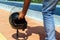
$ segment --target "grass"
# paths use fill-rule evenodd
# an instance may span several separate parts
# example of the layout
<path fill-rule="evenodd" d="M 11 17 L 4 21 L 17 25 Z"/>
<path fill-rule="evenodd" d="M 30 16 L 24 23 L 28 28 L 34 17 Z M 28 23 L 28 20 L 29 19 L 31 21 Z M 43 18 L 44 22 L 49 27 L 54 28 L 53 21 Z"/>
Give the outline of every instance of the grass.
<path fill-rule="evenodd" d="M 60 5 L 60 2 L 58 2 L 58 5 Z"/>

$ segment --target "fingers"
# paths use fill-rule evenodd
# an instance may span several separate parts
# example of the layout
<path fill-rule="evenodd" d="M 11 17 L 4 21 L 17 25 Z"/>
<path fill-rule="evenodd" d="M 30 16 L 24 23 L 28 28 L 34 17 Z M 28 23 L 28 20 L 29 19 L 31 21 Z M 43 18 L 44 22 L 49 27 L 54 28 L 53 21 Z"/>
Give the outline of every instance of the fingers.
<path fill-rule="evenodd" d="M 24 13 L 20 12 L 19 13 L 18 19 L 22 19 L 26 17 L 25 16 Z"/>

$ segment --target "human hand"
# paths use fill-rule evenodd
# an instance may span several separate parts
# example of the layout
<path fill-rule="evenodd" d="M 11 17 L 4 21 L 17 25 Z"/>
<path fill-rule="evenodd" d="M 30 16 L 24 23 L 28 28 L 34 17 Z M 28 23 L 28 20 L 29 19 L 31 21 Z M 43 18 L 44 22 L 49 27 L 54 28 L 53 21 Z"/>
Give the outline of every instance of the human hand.
<path fill-rule="evenodd" d="M 23 12 L 19 12 L 19 14 L 18 19 L 22 19 L 25 18 L 25 14 Z"/>

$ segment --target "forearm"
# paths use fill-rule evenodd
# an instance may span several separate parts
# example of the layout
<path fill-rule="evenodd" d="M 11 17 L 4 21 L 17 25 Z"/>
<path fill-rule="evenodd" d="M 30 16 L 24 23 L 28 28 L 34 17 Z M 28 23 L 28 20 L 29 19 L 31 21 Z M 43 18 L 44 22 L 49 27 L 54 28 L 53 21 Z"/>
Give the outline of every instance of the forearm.
<path fill-rule="evenodd" d="M 26 13 L 29 7 L 29 5 L 31 1 L 32 0 L 24 0 L 24 4 L 23 9 L 22 11 L 25 16 L 26 14 Z"/>

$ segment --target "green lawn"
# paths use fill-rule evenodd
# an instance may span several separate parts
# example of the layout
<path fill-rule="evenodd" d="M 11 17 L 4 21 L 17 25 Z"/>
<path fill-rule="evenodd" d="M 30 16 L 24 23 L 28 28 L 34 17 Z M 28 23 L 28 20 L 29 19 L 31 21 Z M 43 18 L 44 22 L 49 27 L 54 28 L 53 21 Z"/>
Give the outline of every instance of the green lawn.
<path fill-rule="evenodd" d="M 60 5 L 60 2 L 57 3 Z"/>

